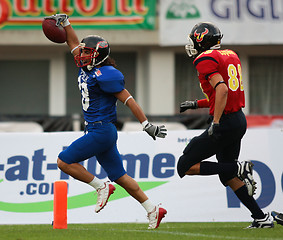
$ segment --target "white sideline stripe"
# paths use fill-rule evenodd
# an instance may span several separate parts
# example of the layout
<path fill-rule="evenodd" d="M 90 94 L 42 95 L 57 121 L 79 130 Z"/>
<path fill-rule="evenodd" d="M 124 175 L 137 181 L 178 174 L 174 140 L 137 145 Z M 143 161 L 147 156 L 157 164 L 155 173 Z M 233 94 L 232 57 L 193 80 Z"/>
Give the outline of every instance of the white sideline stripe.
<path fill-rule="evenodd" d="M 204 237 L 207 239 L 213 239 L 215 238 L 220 239 L 218 238 L 225 239 L 239 239 L 239 237 L 226 236 L 214 235 L 210 235 L 194 233 L 190 233 L 174 232 L 158 230 L 159 231 L 149 230 L 121 230 L 119 231 L 130 232 L 141 232 L 145 233 L 162 234 L 167 234 L 183 236 L 200 237 Z M 241 237 L 240 236 L 241 240 L 270 240 L 270 238 L 257 238 L 259 237 L 253 238 Z M 272 238 L 272 240 L 282 240 L 282 238 Z M 115 229 L 110 229 L 113 230 Z M 243 230 L 245 230 L 244 228 Z"/>
<path fill-rule="evenodd" d="M 256 237 L 255 238 L 251 237 L 236 237 L 228 236 L 214 235 L 210 235 L 194 233 L 173 232 L 169 231 L 155 230 L 126 230 L 110 228 L 107 230 L 111 231 L 124 232 L 137 232 L 153 234 L 167 234 L 183 236 L 198 237 L 204 237 L 207 239 L 221 238 L 222 239 L 237 239 L 241 238 L 241 240 L 270 240 L 270 238 L 266 238 Z M 81 228 L 77 229 L 76 227 L 76 230 L 91 230 L 88 228 Z M 282 238 L 272 238 L 272 240 L 282 240 Z M 101 231 L 106 231 L 103 229 L 96 229 L 96 231 L 103 230 Z M 243 231 L 250 231 L 250 229 L 243 229 Z"/>

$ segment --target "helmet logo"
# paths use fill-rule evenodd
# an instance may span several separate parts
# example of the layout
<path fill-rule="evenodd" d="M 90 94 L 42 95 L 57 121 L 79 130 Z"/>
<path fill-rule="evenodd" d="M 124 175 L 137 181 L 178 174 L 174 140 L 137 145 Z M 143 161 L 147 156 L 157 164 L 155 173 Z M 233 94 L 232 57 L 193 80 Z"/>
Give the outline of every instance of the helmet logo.
<path fill-rule="evenodd" d="M 210 32 L 209 31 L 206 27 L 205 30 L 205 31 L 201 33 L 197 33 L 197 29 L 194 33 L 194 37 L 195 37 L 197 42 L 202 42 L 203 39 L 206 34 Z"/>
<path fill-rule="evenodd" d="M 97 43 L 98 48 L 107 48 L 108 46 L 108 42 L 106 41 L 101 41 Z"/>

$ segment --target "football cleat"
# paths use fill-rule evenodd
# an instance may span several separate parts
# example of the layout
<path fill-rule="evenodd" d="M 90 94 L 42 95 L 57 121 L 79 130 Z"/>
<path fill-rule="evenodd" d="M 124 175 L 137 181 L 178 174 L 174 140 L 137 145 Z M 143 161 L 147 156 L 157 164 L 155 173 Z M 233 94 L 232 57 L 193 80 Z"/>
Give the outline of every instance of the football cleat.
<path fill-rule="evenodd" d="M 250 161 L 245 161 L 243 162 L 238 162 L 238 171 L 237 175 L 241 181 L 242 180 L 244 182 L 247 188 L 248 192 L 249 195 L 252 196 L 254 195 L 257 187 L 256 188 L 256 183 L 254 180 L 252 173 L 254 164 Z"/>
<path fill-rule="evenodd" d="M 167 212 L 164 208 L 159 207 L 159 205 L 155 206 L 155 207 L 153 211 L 148 213 L 147 217 L 149 220 L 149 225 L 148 229 L 154 229 L 158 228 L 160 223 L 162 219 L 163 218 L 164 218 Z"/>
<path fill-rule="evenodd" d="M 272 220 L 270 215 L 268 212 L 263 219 L 254 219 L 254 220 L 251 225 L 247 227 L 247 229 L 256 228 L 272 228 L 274 227 L 273 220 Z"/>
<path fill-rule="evenodd" d="M 272 211 L 271 214 L 276 222 L 277 222 L 277 224 L 283 225 L 283 213 L 275 212 L 277 211 Z"/>
<path fill-rule="evenodd" d="M 106 205 L 111 194 L 113 194 L 116 188 L 111 184 L 109 182 L 105 182 L 103 188 L 97 189 L 97 203 L 95 208 L 95 212 L 97 213 L 104 208 L 105 204 Z"/>

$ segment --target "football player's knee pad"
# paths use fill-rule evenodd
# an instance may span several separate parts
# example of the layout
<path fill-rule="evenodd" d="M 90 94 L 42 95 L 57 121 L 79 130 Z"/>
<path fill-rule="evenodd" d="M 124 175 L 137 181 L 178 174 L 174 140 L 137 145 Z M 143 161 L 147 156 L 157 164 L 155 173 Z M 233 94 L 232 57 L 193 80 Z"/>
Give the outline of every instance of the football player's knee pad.
<path fill-rule="evenodd" d="M 184 177 L 186 172 L 194 165 L 189 159 L 188 155 L 185 154 L 181 156 L 178 161 L 177 165 L 177 169 L 178 175 L 182 178 Z"/>
<path fill-rule="evenodd" d="M 184 166 L 186 161 L 186 158 L 183 154 L 179 159 L 177 164 L 177 168 L 178 176 L 179 174 L 180 178 L 182 178 L 186 175 L 185 174 L 186 171 Z"/>
<path fill-rule="evenodd" d="M 232 175 L 228 174 L 230 175 L 226 174 L 219 174 L 219 178 L 221 183 L 226 187 L 228 186 L 227 182 L 235 177 L 235 175 Z"/>
<path fill-rule="evenodd" d="M 192 160 L 189 156 L 192 149 L 192 147 L 195 143 L 196 139 L 194 137 L 186 147 L 183 152 L 183 154 L 179 159 L 177 166 L 177 171 L 180 177 L 182 178 L 186 175 L 185 174 L 196 162 Z"/>

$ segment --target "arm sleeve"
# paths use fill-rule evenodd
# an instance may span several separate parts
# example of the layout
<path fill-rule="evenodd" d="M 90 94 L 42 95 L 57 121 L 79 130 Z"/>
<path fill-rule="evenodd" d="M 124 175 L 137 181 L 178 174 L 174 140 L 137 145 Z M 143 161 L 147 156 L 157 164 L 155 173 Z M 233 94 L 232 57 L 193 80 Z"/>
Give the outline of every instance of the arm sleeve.
<path fill-rule="evenodd" d="M 197 100 L 198 108 L 209 108 L 209 101 L 206 99 L 200 99 L 202 100 Z"/>

